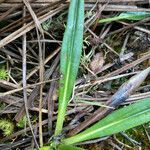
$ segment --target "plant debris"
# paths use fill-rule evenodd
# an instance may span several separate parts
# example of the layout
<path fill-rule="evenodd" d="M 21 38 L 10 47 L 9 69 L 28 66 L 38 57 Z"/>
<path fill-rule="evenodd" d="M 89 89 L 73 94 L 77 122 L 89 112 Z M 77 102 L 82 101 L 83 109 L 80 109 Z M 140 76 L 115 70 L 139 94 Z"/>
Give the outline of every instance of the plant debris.
<path fill-rule="evenodd" d="M 60 64 L 60 52 L 62 45 L 63 38 L 67 23 L 67 18 L 70 1 L 66 0 L 0 0 L 0 132 L 0 149 L 30 149 L 39 148 L 39 145 L 47 145 L 52 138 L 59 142 L 63 138 L 78 132 L 83 123 L 87 123 L 89 118 L 94 118 L 95 114 L 101 110 L 111 110 L 109 113 L 116 109 L 122 109 L 134 103 L 146 98 L 150 98 L 150 81 L 148 77 L 149 73 L 150 59 L 150 9 L 148 0 L 93 0 L 84 0 L 85 10 L 83 44 L 81 57 L 76 82 L 73 89 L 71 89 L 72 95 L 68 103 L 64 124 L 63 131 L 59 136 L 53 138 L 58 112 L 59 82 L 63 75 L 59 72 Z M 149 128 L 149 123 L 147 123 L 124 132 L 105 137 L 78 143 L 79 146 L 88 150 L 99 149 L 150 149 L 148 142 L 150 141 Z M 125 92 L 125 99 L 118 101 L 124 89 L 130 92 Z M 132 88 L 127 86 L 132 82 Z M 90 119 L 90 125 L 93 125 L 92 119 Z M 101 117 L 106 117 L 105 112 Z M 111 102 L 114 97 L 115 101 Z M 120 95 L 116 98 L 116 94 Z M 123 84 L 127 89 L 122 86 Z"/>

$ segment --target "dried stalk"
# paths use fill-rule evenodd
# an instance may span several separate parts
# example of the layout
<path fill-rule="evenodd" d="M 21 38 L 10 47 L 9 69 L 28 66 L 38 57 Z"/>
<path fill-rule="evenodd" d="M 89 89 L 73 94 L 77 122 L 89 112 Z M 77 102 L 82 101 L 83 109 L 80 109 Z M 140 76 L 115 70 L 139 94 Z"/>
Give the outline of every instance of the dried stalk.
<path fill-rule="evenodd" d="M 22 62 L 23 61 L 22 65 L 23 71 L 23 96 L 25 108 L 26 114 L 28 121 L 29 126 L 32 134 L 33 136 L 33 138 L 37 148 L 39 148 L 36 138 L 34 134 L 30 118 L 28 108 L 27 95 L 27 91 L 25 87 L 27 86 L 26 79 L 26 69 L 27 71 L 26 67 L 26 63 L 27 65 L 26 60 L 26 51 L 27 53 L 26 48 L 26 34 L 24 34 L 23 37 L 23 44 L 22 42 L 23 47 L 22 50 L 23 48 L 23 53 L 22 60 L 23 58 Z M 26 9 L 24 6 L 23 10 L 23 14 L 25 17 L 26 13 Z"/>

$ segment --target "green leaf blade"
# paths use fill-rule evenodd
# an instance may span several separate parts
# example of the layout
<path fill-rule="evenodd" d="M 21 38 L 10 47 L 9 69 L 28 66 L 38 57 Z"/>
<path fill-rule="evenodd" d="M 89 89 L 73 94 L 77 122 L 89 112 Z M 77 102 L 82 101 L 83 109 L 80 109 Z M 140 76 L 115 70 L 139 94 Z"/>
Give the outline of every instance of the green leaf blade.
<path fill-rule="evenodd" d="M 67 25 L 63 40 L 61 52 L 60 70 L 61 76 L 60 82 L 59 97 L 59 102 L 58 115 L 55 133 L 55 135 L 59 135 L 61 132 L 65 115 L 66 109 L 73 90 L 77 74 L 80 61 L 81 53 L 82 49 L 83 37 L 84 14 L 84 0 L 72 0 L 70 4 L 69 10 L 68 19 Z"/>
<path fill-rule="evenodd" d="M 86 130 L 74 136 L 67 139 L 65 139 L 62 141 L 66 144 L 73 144 L 87 140 L 88 140 L 101 137 L 110 135 L 123 131 L 127 130 L 131 128 L 142 124 L 150 121 L 150 98 L 148 98 L 136 103 L 120 109 L 114 112 L 102 120 L 97 123 Z"/>
<path fill-rule="evenodd" d="M 124 12 L 122 13 L 118 16 L 117 16 L 110 18 L 101 19 L 99 22 L 100 23 L 110 22 L 115 21 L 126 19 L 128 20 L 132 20 L 136 21 L 137 20 L 141 20 L 150 16 L 150 13 L 148 12 Z"/>
<path fill-rule="evenodd" d="M 75 147 L 76 146 L 66 145 L 61 144 L 58 146 L 58 150 L 85 150 L 83 148 Z"/>

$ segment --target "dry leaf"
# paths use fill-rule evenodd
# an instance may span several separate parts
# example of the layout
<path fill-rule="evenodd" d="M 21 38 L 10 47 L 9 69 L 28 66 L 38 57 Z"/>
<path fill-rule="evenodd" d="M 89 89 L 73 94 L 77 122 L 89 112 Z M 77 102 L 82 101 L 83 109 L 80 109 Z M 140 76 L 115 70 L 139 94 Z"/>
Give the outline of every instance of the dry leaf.
<path fill-rule="evenodd" d="M 92 60 L 90 64 L 90 68 L 94 73 L 99 72 L 102 68 L 104 63 L 104 59 L 103 54 L 104 53 L 100 52 L 96 54 Z"/>

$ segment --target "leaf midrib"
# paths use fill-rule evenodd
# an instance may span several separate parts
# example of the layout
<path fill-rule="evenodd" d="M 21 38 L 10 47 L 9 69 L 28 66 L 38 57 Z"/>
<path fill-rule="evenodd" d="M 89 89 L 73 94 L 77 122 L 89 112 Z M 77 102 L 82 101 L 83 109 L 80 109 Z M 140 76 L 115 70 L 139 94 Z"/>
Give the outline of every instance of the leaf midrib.
<path fill-rule="evenodd" d="M 110 127 L 114 125 L 119 124 L 119 123 L 124 121 L 128 119 L 130 119 L 139 115 L 146 113 L 150 111 L 150 109 L 143 111 L 137 114 L 135 114 L 133 115 L 120 120 L 109 124 L 104 126 L 105 127 L 101 127 L 97 129 L 94 129 L 96 130 L 83 134 L 85 135 L 80 135 L 83 139 L 85 137 L 86 139 L 87 136 L 91 136 L 98 132 L 100 132 L 100 131 Z"/>

